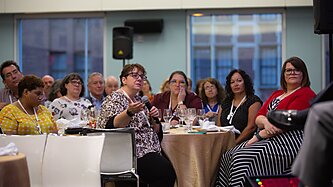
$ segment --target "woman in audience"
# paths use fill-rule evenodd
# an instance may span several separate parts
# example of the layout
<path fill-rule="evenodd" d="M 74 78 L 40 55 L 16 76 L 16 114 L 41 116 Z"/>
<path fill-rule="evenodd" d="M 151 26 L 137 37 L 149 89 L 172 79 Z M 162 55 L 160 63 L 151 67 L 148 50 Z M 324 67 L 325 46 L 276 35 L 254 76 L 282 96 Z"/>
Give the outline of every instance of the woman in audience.
<path fill-rule="evenodd" d="M 221 103 L 222 109 L 219 114 L 218 119 L 218 126 L 228 126 L 232 125 L 242 133 L 236 135 L 236 144 L 240 143 L 251 138 L 256 130 L 255 119 L 256 115 L 262 104 L 262 102 L 259 97 L 254 94 L 253 84 L 251 79 L 249 75 L 244 71 L 239 69 L 237 70 L 232 70 L 226 78 L 226 89 L 227 95 L 226 99 Z"/>
<path fill-rule="evenodd" d="M 47 97 L 47 101 L 45 101 L 44 106 L 47 107 L 52 103 L 54 99 L 59 98 L 62 96 L 60 90 L 60 88 L 61 80 L 59 79 L 55 81 L 52 85 L 50 89 L 49 93 Z"/>
<path fill-rule="evenodd" d="M 170 91 L 170 89 L 169 80 L 167 79 L 165 80 L 164 80 L 160 87 L 160 93 L 162 93 L 166 91 Z"/>
<path fill-rule="evenodd" d="M 62 95 L 62 97 L 56 99 L 50 104 L 48 108 L 49 110 L 52 114 L 55 120 L 62 119 L 70 120 L 79 122 L 81 117 L 81 110 L 87 108 L 91 105 L 92 105 L 90 101 L 87 99 L 83 97 L 84 93 L 84 88 L 83 81 L 81 77 L 78 73 L 70 73 L 63 79 L 60 85 L 60 92 Z"/>
<path fill-rule="evenodd" d="M 245 186 L 245 176 L 257 176 L 274 175 L 287 174 L 291 172 L 291 166 L 293 161 L 297 154 L 303 140 L 303 130 L 297 130 L 283 131 L 270 123 L 266 116 L 267 112 L 273 110 L 301 110 L 310 107 L 310 101 L 316 94 L 311 90 L 308 72 L 305 64 L 299 57 L 293 57 L 286 60 L 283 65 L 281 75 L 281 90 L 275 91 L 268 99 L 260 109 L 256 118 L 256 123 L 259 130 L 251 139 L 240 144 L 226 153 L 221 157 L 219 170 L 216 182 L 216 186 Z"/>
<path fill-rule="evenodd" d="M 204 79 L 199 79 L 201 80 L 197 80 L 196 85 L 195 92 L 201 99 L 202 82 L 203 84 Z"/>
<path fill-rule="evenodd" d="M 0 122 L 2 130 L 6 134 L 14 134 L 21 135 L 49 133 L 57 133 L 57 127 L 55 122 L 51 114 L 46 107 L 41 104 L 43 100 L 44 96 L 43 88 L 44 86 L 43 81 L 39 78 L 33 75 L 28 75 L 22 78 L 18 85 L 18 91 L 19 99 L 15 102 L 6 106 L 1 110 L 0 115 Z"/>
<path fill-rule="evenodd" d="M 202 83 L 201 97 L 205 111 L 205 116 L 209 118 L 210 121 L 214 121 L 217 125 L 217 118 L 218 112 L 221 108 L 221 103 L 224 99 L 226 94 L 223 88 L 218 80 L 213 78 L 206 78 Z"/>
<path fill-rule="evenodd" d="M 152 107 L 149 112 L 141 101 L 141 97 L 137 94 L 142 88 L 144 80 L 146 79 L 146 72 L 143 66 L 139 64 L 127 64 L 123 69 L 120 76 L 121 84 L 121 88 L 106 98 L 102 105 L 101 113 L 97 121 L 97 126 L 101 128 L 118 128 L 131 127 L 135 129 L 135 133 L 137 152 L 137 159 L 138 173 L 141 181 L 143 181 L 153 187 L 173 187 L 175 180 L 175 173 L 170 161 L 161 155 L 161 148 L 157 133 L 160 129 L 160 125 L 155 122 L 152 117 L 158 117 L 158 111 L 156 107 Z"/>
<path fill-rule="evenodd" d="M 153 99 L 154 95 L 152 92 L 152 89 L 149 81 L 148 80 L 144 80 L 143 87 L 141 91 L 140 92 L 140 96 L 147 96 L 150 103 Z"/>
<path fill-rule="evenodd" d="M 201 109 L 202 107 L 202 102 L 199 96 L 198 96 L 192 92 L 187 92 L 188 82 L 187 83 L 187 78 L 184 72 L 180 71 L 175 71 L 169 76 L 170 91 L 168 91 L 161 93 L 155 95 L 151 105 L 155 106 L 163 112 L 164 109 L 171 109 L 174 114 L 178 108 L 192 108 Z M 172 127 L 178 123 L 178 118 L 172 118 L 174 119 L 171 122 Z"/>

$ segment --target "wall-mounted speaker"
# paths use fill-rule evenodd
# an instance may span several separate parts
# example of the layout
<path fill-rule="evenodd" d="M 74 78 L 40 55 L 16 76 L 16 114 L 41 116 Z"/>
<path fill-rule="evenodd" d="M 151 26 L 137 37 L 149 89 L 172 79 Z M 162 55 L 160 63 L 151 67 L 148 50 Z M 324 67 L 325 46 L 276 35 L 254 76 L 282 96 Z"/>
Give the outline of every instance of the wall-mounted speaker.
<path fill-rule="evenodd" d="M 333 1 L 331 0 L 313 0 L 314 16 L 314 33 L 319 34 L 332 34 L 333 32 Z"/>
<path fill-rule="evenodd" d="M 116 59 L 132 59 L 133 57 L 133 29 L 130 27 L 114 27 L 113 30 L 113 58 Z"/>
<path fill-rule="evenodd" d="M 163 19 L 134 19 L 132 20 L 126 20 L 124 23 L 124 25 L 128 27 L 132 27 L 134 31 L 134 33 L 142 34 L 143 33 L 161 33 L 163 29 Z"/>

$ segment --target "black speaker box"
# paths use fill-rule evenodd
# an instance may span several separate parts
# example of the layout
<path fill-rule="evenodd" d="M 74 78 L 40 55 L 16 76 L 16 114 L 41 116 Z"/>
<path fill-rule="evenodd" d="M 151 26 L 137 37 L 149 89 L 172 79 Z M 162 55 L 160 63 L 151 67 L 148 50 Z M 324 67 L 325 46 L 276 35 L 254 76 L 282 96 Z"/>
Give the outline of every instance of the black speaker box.
<path fill-rule="evenodd" d="M 319 34 L 332 34 L 333 32 L 333 0 L 313 0 L 314 14 L 314 33 Z"/>
<path fill-rule="evenodd" d="M 113 30 L 113 58 L 116 59 L 132 59 L 133 57 L 133 29 L 130 27 L 114 27 Z"/>
<path fill-rule="evenodd" d="M 124 24 L 126 26 L 131 27 L 134 29 L 134 33 L 140 33 L 138 34 L 147 33 L 161 33 L 163 29 L 163 19 L 134 19 L 132 20 L 126 20 Z"/>

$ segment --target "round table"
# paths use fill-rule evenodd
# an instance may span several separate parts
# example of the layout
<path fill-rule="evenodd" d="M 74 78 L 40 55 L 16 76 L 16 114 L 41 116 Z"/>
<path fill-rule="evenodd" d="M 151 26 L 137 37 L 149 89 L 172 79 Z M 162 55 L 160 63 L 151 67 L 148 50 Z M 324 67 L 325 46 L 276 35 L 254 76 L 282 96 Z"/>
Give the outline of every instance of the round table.
<path fill-rule="evenodd" d="M 0 187 L 30 187 L 30 182 L 28 168 L 27 164 L 26 157 L 23 153 L 18 153 L 17 155 L 11 156 L 0 156 Z"/>
<path fill-rule="evenodd" d="M 177 183 L 178 187 L 183 187 L 187 186 L 196 187 L 210 187 L 214 181 L 221 154 L 235 146 L 235 137 L 233 132 L 209 132 L 206 134 L 198 134 L 188 133 L 182 128 L 178 128 L 169 130 L 170 134 L 164 134 L 163 140 L 161 144 L 164 152 L 170 160 L 175 170 L 177 177 Z"/>

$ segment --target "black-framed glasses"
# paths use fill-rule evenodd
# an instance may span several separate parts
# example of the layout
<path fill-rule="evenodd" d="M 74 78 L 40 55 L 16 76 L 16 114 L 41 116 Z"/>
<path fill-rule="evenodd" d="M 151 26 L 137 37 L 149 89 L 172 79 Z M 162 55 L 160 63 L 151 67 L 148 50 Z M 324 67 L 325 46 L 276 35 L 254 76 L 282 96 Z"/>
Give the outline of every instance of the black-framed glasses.
<path fill-rule="evenodd" d="M 79 80 L 78 80 L 72 79 L 74 80 L 70 80 L 69 82 L 74 85 L 80 85 L 78 86 L 82 85 L 82 82 Z"/>
<path fill-rule="evenodd" d="M 285 69 L 285 74 L 287 75 L 296 74 L 294 75 L 298 75 L 302 72 L 298 69 L 294 69 L 288 68 L 289 69 Z"/>
<path fill-rule="evenodd" d="M 138 79 L 139 77 L 143 80 L 147 80 L 147 76 L 143 74 L 140 74 L 132 72 L 127 75 L 129 75 L 135 79 Z"/>

